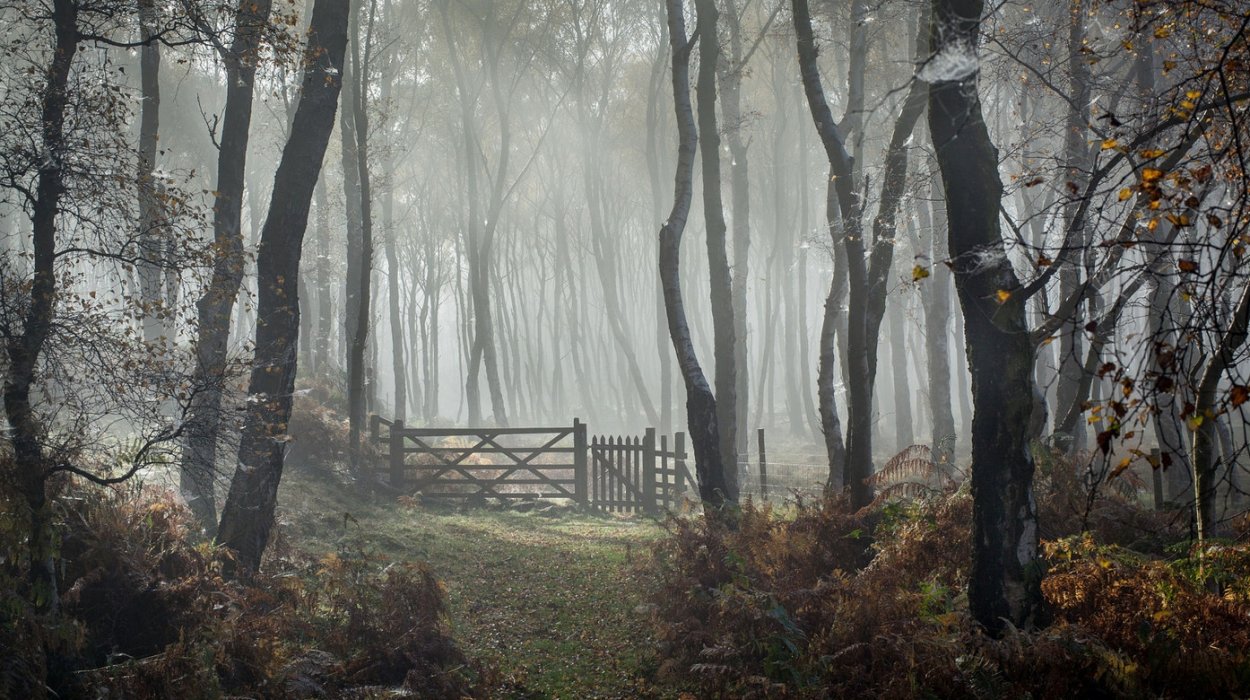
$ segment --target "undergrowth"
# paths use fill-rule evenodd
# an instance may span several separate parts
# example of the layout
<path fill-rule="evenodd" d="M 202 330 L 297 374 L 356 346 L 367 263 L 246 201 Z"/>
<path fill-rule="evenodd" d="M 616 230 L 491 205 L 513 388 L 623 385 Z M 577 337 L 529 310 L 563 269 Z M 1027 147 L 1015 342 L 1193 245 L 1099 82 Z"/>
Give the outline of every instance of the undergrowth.
<path fill-rule="evenodd" d="M 662 678 L 701 697 L 788 698 L 861 697 L 903 698 L 1090 697 L 1231 697 L 1250 693 L 1250 589 L 1250 546 L 1228 545 L 1191 553 L 1169 514 L 1144 513 L 1122 494 L 1083 494 L 1081 480 L 1066 478 L 1061 460 L 1039 463 L 1038 496 L 1042 517 L 1068 517 L 1052 523 L 1042 552 L 1049 569 L 1042 588 L 1053 622 L 1043 630 L 1010 630 L 1001 640 L 986 637 L 970 616 L 965 592 L 970 565 L 972 500 L 967 490 L 951 490 L 920 500 L 885 501 L 856 513 L 837 497 L 799 503 L 780 511 L 747 501 L 735 518 L 672 519 L 656 553 L 655 620 L 663 658 Z"/>
<path fill-rule="evenodd" d="M 260 575 L 246 582 L 226 581 L 220 574 L 226 551 L 190 538 L 190 514 L 166 492 L 129 486 L 112 489 L 78 488 L 62 500 L 62 610 L 55 617 L 35 615 L 21 597 L 10 593 L 13 581 L 0 582 L 0 646 L 16 651 L 0 660 L 0 697 L 218 698 L 226 695 L 278 698 L 338 697 L 347 692 L 368 695 L 370 688 L 403 690 L 418 697 L 477 696 L 482 674 L 468 662 L 448 635 L 444 591 L 430 570 L 420 563 L 388 563 L 364 550 L 345 550 L 314 558 L 289 550 L 270 557 Z"/>

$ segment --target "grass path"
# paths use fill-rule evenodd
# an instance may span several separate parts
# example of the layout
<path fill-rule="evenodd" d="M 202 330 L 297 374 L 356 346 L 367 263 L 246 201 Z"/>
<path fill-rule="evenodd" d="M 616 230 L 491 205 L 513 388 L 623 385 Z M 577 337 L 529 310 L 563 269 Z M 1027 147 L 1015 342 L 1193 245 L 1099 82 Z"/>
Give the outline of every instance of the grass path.
<path fill-rule="evenodd" d="M 646 615 L 637 610 L 644 602 L 645 582 L 638 566 L 648 558 L 652 542 L 663 532 L 655 523 L 572 514 L 522 513 L 512 511 L 431 509 L 370 504 L 318 480 L 296 475 L 284 479 L 281 500 L 285 531 L 297 546 L 318 552 L 344 547 L 374 552 L 389 560 L 426 560 L 447 587 L 454 636 L 471 657 L 486 663 L 499 673 L 498 698 L 632 698 L 658 695 L 646 682 L 653 643 Z"/>

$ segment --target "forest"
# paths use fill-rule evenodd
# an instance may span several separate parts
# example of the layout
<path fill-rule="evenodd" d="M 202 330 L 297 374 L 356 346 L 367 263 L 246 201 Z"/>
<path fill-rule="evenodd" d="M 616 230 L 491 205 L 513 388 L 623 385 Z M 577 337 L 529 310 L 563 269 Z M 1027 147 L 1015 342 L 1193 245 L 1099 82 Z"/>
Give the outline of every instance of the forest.
<path fill-rule="evenodd" d="M 0 0 L 0 367 L 4 420 L 0 452 L 0 698 L 1206 698 L 1250 696 L 1250 0 Z"/>

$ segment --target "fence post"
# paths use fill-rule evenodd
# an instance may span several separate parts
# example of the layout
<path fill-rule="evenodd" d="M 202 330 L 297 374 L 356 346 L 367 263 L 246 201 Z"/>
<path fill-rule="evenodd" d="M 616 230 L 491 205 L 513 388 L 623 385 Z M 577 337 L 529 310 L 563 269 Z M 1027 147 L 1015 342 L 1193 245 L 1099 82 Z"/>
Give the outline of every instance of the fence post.
<path fill-rule="evenodd" d="M 767 464 L 765 446 L 765 429 L 760 427 L 757 431 L 758 441 L 759 463 L 759 471 L 761 499 L 767 502 L 768 498 L 768 489 Z"/>
<path fill-rule="evenodd" d="M 677 494 L 684 494 L 686 488 L 685 479 L 687 472 L 685 461 L 685 436 L 683 432 L 677 432 L 674 436 L 674 465 Z"/>
<path fill-rule="evenodd" d="M 656 494 L 656 430 L 653 426 L 646 429 L 643 441 L 643 448 L 642 483 L 644 512 L 649 515 L 654 515 L 658 513 Z"/>
<path fill-rule="evenodd" d="M 402 420 L 395 420 L 390 428 L 389 439 L 389 460 L 390 486 L 395 489 L 402 489 L 403 473 L 405 463 L 404 452 L 404 425 Z"/>
<path fill-rule="evenodd" d="M 587 436 L 586 425 L 577 418 L 574 418 L 573 425 L 574 449 L 574 465 L 575 499 L 582 506 L 588 506 L 587 490 L 589 475 L 589 471 L 587 467 Z"/>

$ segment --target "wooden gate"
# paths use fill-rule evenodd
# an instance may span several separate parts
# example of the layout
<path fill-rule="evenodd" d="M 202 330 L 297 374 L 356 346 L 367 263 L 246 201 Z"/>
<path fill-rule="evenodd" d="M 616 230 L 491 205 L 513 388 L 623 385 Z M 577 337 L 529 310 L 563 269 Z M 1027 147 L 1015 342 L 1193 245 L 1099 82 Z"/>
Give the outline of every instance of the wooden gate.
<path fill-rule="evenodd" d="M 385 462 L 378 465 L 375 480 L 386 483 L 396 490 L 417 491 L 427 498 L 491 498 L 508 499 L 564 498 L 586 504 L 586 426 L 575 418 L 572 426 L 529 428 L 409 428 L 399 421 L 391 422 L 373 415 L 370 430 L 374 442 L 385 445 Z"/>
<path fill-rule="evenodd" d="M 374 466 L 373 480 L 397 491 L 418 492 L 426 498 L 488 498 L 511 499 L 566 498 L 605 512 L 657 514 L 678 505 L 685 490 L 696 485 L 687 467 L 684 434 L 676 433 L 671 450 L 666 435 L 657 439 L 655 428 L 648 428 L 644 436 L 596 437 L 588 443 L 586 425 L 575 418 L 572 426 L 541 428 L 414 428 L 373 415 L 370 422 L 370 436 L 384 454 Z"/>
<path fill-rule="evenodd" d="M 669 449 L 666 436 L 662 436 L 657 446 L 655 428 L 648 428 L 644 436 L 595 436 L 590 445 L 590 506 L 605 512 L 657 514 L 661 507 L 667 511 L 679 503 L 686 486 L 694 483 L 687 468 L 683 433 L 676 433 L 673 449 Z"/>

